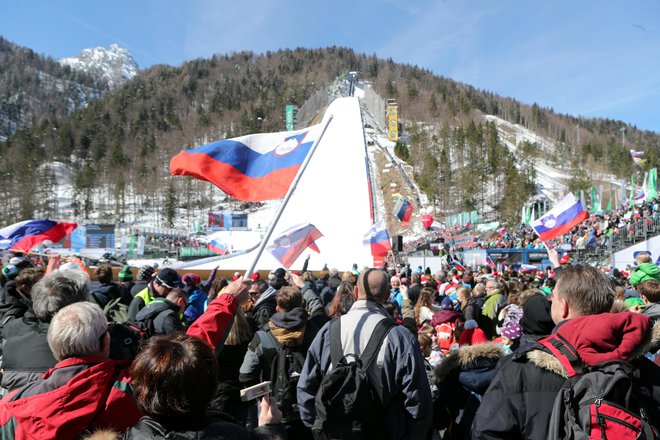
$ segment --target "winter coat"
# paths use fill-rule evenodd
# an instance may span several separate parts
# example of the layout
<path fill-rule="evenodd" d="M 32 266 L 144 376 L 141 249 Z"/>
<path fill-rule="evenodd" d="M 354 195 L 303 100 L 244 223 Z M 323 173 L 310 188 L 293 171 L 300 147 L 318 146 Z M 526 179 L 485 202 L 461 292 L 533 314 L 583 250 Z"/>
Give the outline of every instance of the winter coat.
<path fill-rule="evenodd" d="M 131 304 L 132 297 L 124 289 L 120 289 L 119 285 L 115 283 L 102 283 L 95 289 L 91 293 L 92 296 L 97 303 L 102 309 L 111 301 L 117 298 L 121 298 L 121 302 L 127 305 Z"/>
<path fill-rule="evenodd" d="M 180 313 L 180 306 L 164 298 L 155 298 L 152 302 L 137 313 L 135 321 L 142 322 L 152 321 L 154 334 L 161 335 L 185 329 L 179 315 Z"/>
<path fill-rule="evenodd" d="M 554 400 L 568 376 L 564 366 L 543 346 L 536 343 L 527 347 L 523 347 L 501 361 L 496 374 L 478 409 L 473 426 L 474 439 L 522 438 L 527 439 L 546 439 Z M 648 317 L 630 312 L 608 313 L 573 318 L 558 325 L 554 332 L 564 338 L 574 347 L 584 363 L 588 365 L 615 359 L 628 360 L 638 367 L 640 372 L 640 385 L 645 388 L 654 401 L 644 405 L 648 409 L 650 421 L 653 426 L 660 426 L 660 384 L 657 379 L 660 374 L 660 368 L 644 357 L 645 353 L 660 346 L 660 324 L 651 325 Z"/>
<path fill-rule="evenodd" d="M 278 343 L 287 347 L 300 349 L 306 351 L 313 339 L 313 335 L 306 334 L 306 327 L 308 320 L 308 316 L 304 309 L 297 307 L 288 312 L 277 313 L 272 316 L 267 329 L 257 331 L 249 345 L 240 369 L 239 379 L 242 384 L 246 386 L 254 385 L 271 378 L 271 368 L 273 360 L 277 354 L 277 346 L 273 339 L 273 335 Z"/>
<path fill-rule="evenodd" d="M 250 339 L 244 342 L 236 345 L 229 345 L 225 344 L 217 357 L 219 366 L 219 385 L 215 396 L 209 406 L 216 410 L 230 415 L 245 426 L 248 414 L 248 410 L 255 402 L 245 402 L 241 400 L 240 391 L 243 387 L 240 383 L 239 378 L 239 372 L 249 345 Z"/>
<path fill-rule="evenodd" d="M 185 311 L 184 314 L 187 325 L 191 325 L 197 318 L 203 314 L 205 305 L 209 296 L 201 289 L 194 289 L 190 295 L 189 293 L 189 305 Z"/>
<path fill-rule="evenodd" d="M 506 305 L 506 299 L 497 288 L 486 295 L 486 299 L 483 306 L 482 310 L 482 314 L 493 320 L 497 318 L 497 315 L 500 309 Z"/>
<path fill-rule="evenodd" d="M 146 289 L 149 283 L 148 281 L 144 280 L 138 280 L 140 281 L 136 281 L 134 285 L 132 286 L 130 290 L 130 294 L 134 297 L 139 293 Z"/>
<path fill-rule="evenodd" d="M 466 321 L 471 320 L 479 321 L 481 314 L 481 308 L 478 304 L 476 298 L 470 297 L 467 302 L 463 310 L 460 310 L 463 314 Z"/>
<path fill-rule="evenodd" d="M 431 392 L 425 370 L 425 363 L 415 336 L 402 326 L 395 326 L 388 333 L 378 356 L 367 372 L 370 382 L 381 401 L 390 402 L 385 418 L 390 438 L 425 438 L 432 421 L 432 411 Z M 323 377 L 331 367 L 330 357 L 329 324 L 326 324 L 317 335 L 309 349 L 304 367 L 299 379 L 297 396 L 301 419 L 306 426 L 312 428 L 316 417 L 315 408 L 315 397 Z M 357 300 L 347 314 L 339 318 L 341 323 L 341 342 L 344 353 L 354 353 L 359 356 L 364 349 L 376 325 L 383 319 L 389 318 L 386 310 L 379 304 L 373 301 Z"/>
<path fill-rule="evenodd" d="M 640 283 L 645 281 L 654 280 L 660 282 L 660 270 L 656 264 L 652 263 L 641 263 L 635 270 L 630 277 L 630 283 L 632 286 L 636 286 Z"/>
<path fill-rule="evenodd" d="M 48 323 L 38 323 L 33 329 L 21 335 L 9 338 L 5 343 L 2 362 L 3 373 L 2 378 L 2 388 L 10 391 L 40 380 L 43 374 L 56 365 L 57 361 L 53 355 L 47 341 Z"/>
<path fill-rule="evenodd" d="M 123 440 L 208 440 L 226 440 L 272 439 L 284 433 L 280 425 L 266 425 L 255 429 L 251 434 L 242 426 L 236 423 L 232 422 L 230 418 L 224 417 L 219 413 L 209 412 L 206 417 L 190 418 L 184 426 L 169 427 L 149 416 L 144 416 L 131 428 L 120 437 Z"/>
<path fill-rule="evenodd" d="M 648 305 L 647 305 L 642 312 L 644 315 L 649 316 L 649 318 L 653 321 L 660 321 L 660 303 L 653 303 Z"/>
<path fill-rule="evenodd" d="M 124 431 L 137 423 L 141 415 L 134 401 L 127 372 L 128 363 L 91 356 L 63 360 L 45 374 L 44 379 L 8 395 L 0 403 L 0 432 L 3 439 L 24 438 L 37 438 L 41 440 L 77 438 L 86 431 L 96 428 Z M 206 313 L 189 328 L 187 334 L 201 340 L 217 350 L 220 346 L 237 306 L 237 300 L 231 295 L 223 294 L 210 304 Z"/>
<path fill-rule="evenodd" d="M 147 286 L 136 294 L 130 303 L 128 311 L 129 320 L 135 321 L 137 317 L 138 312 L 151 303 L 157 296 L 154 292 L 151 285 L 147 285 Z"/>
<path fill-rule="evenodd" d="M 498 362 L 503 356 L 503 350 L 496 343 L 488 342 L 470 346 L 462 346 L 457 352 L 451 352 L 443 358 L 435 371 L 435 378 L 438 389 L 438 398 L 434 403 L 434 428 L 438 430 L 447 429 L 444 439 L 464 439 L 469 438 L 470 428 L 481 399 L 495 375 L 495 368 Z"/>
<path fill-rule="evenodd" d="M 265 298 L 262 297 L 269 291 L 266 291 L 253 307 L 246 315 L 253 331 L 265 328 L 270 320 L 271 316 L 276 313 L 276 295 L 277 291 L 273 289 L 271 290 L 275 293 Z"/>

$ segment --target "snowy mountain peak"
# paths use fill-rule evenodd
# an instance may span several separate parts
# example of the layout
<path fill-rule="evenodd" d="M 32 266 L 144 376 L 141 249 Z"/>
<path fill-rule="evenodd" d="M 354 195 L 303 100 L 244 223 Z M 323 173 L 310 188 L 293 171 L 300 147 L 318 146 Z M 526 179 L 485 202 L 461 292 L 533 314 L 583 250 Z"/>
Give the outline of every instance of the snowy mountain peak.
<path fill-rule="evenodd" d="M 119 86 L 133 78 L 138 73 L 138 66 L 131 54 L 127 49 L 121 47 L 116 44 L 111 44 L 108 49 L 100 47 L 84 49 L 78 56 L 64 58 L 58 61 L 63 65 L 67 65 L 74 69 L 84 71 L 99 76 L 107 81 L 110 88 L 114 88 Z"/>

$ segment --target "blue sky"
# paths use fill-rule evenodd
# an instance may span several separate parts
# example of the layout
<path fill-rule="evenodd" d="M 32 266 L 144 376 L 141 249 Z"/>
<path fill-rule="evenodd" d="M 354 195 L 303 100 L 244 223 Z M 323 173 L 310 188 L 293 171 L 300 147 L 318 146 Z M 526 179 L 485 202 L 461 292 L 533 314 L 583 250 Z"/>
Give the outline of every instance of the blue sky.
<path fill-rule="evenodd" d="M 0 35 L 14 42 L 55 58 L 74 55 L 84 48 L 118 43 L 131 51 L 141 68 L 158 63 L 177 65 L 194 58 L 248 49 L 258 53 L 281 48 L 343 46 L 365 53 L 425 67 L 436 73 L 530 104 L 534 102 L 563 113 L 619 119 L 643 129 L 660 131 L 660 2 L 653 0 L 626 2 L 606 0 L 585 2 L 510 0 L 361 0 L 345 1 L 259 0 L 255 1 L 169 0 L 62 1 L 0 0 Z"/>

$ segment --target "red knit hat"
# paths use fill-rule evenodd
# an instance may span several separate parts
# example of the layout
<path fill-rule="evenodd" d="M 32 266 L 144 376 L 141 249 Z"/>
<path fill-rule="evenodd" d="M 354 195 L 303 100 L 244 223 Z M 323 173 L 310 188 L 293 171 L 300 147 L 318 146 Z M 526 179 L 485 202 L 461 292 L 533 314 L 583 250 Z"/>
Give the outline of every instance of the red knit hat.
<path fill-rule="evenodd" d="M 464 330 L 460 337 L 459 342 L 459 346 L 468 345 L 475 345 L 483 343 L 489 342 L 489 340 L 485 333 L 479 328 L 478 328 Z"/>

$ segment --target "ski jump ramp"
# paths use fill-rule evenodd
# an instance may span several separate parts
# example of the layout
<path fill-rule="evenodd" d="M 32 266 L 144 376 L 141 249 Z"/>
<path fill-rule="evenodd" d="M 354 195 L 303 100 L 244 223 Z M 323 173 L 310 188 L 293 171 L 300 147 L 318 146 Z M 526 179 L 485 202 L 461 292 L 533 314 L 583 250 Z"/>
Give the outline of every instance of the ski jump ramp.
<path fill-rule="evenodd" d="M 372 224 L 372 212 L 365 140 L 359 102 L 355 97 L 337 98 L 330 104 L 323 117 L 323 122 L 332 114 L 333 118 L 300 180 L 271 237 L 271 242 L 285 231 L 296 225 L 311 223 L 324 235 L 316 241 L 320 254 L 310 249 L 304 251 L 292 266 L 290 270 L 298 270 L 302 268 L 305 258 L 310 255 L 308 270 L 321 270 L 324 265 L 341 270 L 348 270 L 355 262 L 359 268 L 374 265 L 369 243 L 362 242 Z M 185 262 L 172 266 L 176 268 L 207 269 L 218 267 L 222 270 L 246 271 L 257 256 L 256 249 L 240 255 Z M 255 270 L 271 270 L 282 266 L 266 248 L 256 264 Z M 244 248 L 249 248 L 253 243 L 245 243 Z"/>

